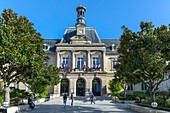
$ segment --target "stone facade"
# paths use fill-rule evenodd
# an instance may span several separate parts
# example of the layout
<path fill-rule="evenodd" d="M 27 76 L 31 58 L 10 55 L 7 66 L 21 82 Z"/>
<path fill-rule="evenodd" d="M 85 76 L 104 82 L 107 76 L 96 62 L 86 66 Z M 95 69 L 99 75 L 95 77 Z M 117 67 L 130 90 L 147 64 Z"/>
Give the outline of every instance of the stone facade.
<path fill-rule="evenodd" d="M 75 96 L 84 96 L 90 92 L 91 92 L 96 96 L 102 96 L 106 95 L 110 93 L 109 88 L 109 81 L 113 79 L 114 74 L 115 70 L 114 71 L 114 66 L 117 62 L 117 58 L 118 56 L 117 52 L 117 48 L 119 45 L 119 40 L 113 40 L 115 39 L 110 40 L 106 39 L 101 40 L 99 37 L 95 28 L 86 27 L 86 21 L 84 15 L 86 9 L 84 6 L 80 6 L 76 9 L 77 13 L 77 20 L 76 27 L 74 27 L 66 28 L 66 30 L 62 38 L 61 39 L 51 40 L 44 40 L 44 44 L 45 48 L 44 49 L 49 57 L 50 58 L 48 62 L 46 63 L 49 65 L 53 65 L 60 69 L 59 76 L 60 74 L 61 81 L 60 83 L 52 88 L 51 89 L 51 93 L 53 93 L 59 96 L 65 93 L 69 94 L 73 92 Z"/>
<path fill-rule="evenodd" d="M 47 39 L 43 41 L 45 48 L 46 54 L 51 59 L 46 63 L 49 65 L 53 65 L 60 69 L 59 75 L 62 81 L 57 85 L 51 88 L 51 93 L 55 94 L 59 96 L 65 93 L 69 94 L 74 92 L 74 96 L 84 96 L 90 92 L 91 92 L 96 96 L 103 96 L 111 93 L 109 90 L 109 81 L 114 79 L 114 71 L 115 73 L 114 65 L 116 65 L 118 57 L 117 48 L 120 44 L 120 41 L 115 39 L 100 39 L 95 28 L 87 27 L 85 18 L 84 14 L 86 10 L 85 6 L 80 6 L 76 8 L 77 14 L 77 21 L 74 27 L 66 28 L 64 35 L 61 39 Z M 141 83 L 134 86 L 129 86 L 128 93 L 133 93 L 133 91 L 146 91 L 146 85 Z M 162 90 L 166 90 L 167 91 L 170 86 L 169 81 L 165 81 L 158 87 Z"/>

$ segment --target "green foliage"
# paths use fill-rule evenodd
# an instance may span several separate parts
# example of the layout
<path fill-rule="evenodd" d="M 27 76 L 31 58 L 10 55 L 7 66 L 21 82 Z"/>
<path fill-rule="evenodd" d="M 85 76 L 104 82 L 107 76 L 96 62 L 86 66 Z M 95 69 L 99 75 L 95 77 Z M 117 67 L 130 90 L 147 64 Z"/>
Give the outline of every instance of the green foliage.
<path fill-rule="evenodd" d="M 144 104 L 152 105 L 151 104 L 151 98 L 150 97 L 146 97 L 144 101 L 141 102 Z"/>
<path fill-rule="evenodd" d="M 135 98 L 138 97 L 141 99 L 145 99 L 146 97 L 146 96 L 145 92 L 141 91 L 135 91 L 133 94 Z"/>
<path fill-rule="evenodd" d="M 120 82 L 115 80 L 113 80 L 109 82 L 109 89 L 112 93 L 113 96 L 116 96 L 122 89 Z"/>
<path fill-rule="evenodd" d="M 4 93 L 1 87 L 0 90 L 0 104 L 2 104 L 4 96 Z"/>
<path fill-rule="evenodd" d="M 26 98 L 28 97 L 29 93 L 24 91 L 25 90 L 13 89 L 10 94 L 10 97 L 13 98 L 15 97 Z"/>
<path fill-rule="evenodd" d="M 141 22 L 140 26 L 141 30 L 137 32 L 132 32 L 134 31 L 130 30 L 124 26 L 122 27 L 123 31 L 123 33 L 120 40 L 121 41 L 120 45 L 118 49 L 118 53 L 120 54 L 118 59 L 119 63 L 116 67 L 116 74 L 115 72 L 116 77 L 126 81 L 127 84 L 136 84 L 147 81 L 146 84 L 147 86 L 150 90 L 151 98 L 153 102 L 155 100 L 154 95 L 156 92 L 158 88 L 159 84 L 165 80 L 163 73 L 167 72 L 169 69 L 170 65 L 166 65 L 165 61 L 166 63 L 170 58 L 170 29 L 169 27 L 163 25 L 159 27 L 155 28 L 154 27 L 151 22 Z"/>
<path fill-rule="evenodd" d="M 33 25 L 27 18 L 23 16 L 19 16 L 14 12 L 10 9 L 5 9 L 1 15 L 0 18 L 0 78 L 2 78 L 5 83 L 4 88 L 4 89 L 9 88 L 9 87 L 12 82 L 21 81 L 21 80 L 26 82 L 26 80 L 32 76 L 34 75 L 32 73 L 40 69 L 35 70 L 34 66 L 35 67 L 41 62 L 45 62 L 46 60 L 44 55 L 43 46 L 42 44 L 43 40 L 38 32 L 34 29 Z M 10 98 L 7 96 L 9 92 L 7 91 L 9 90 L 5 90 L 5 101 L 9 102 Z"/>
<path fill-rule="evenodd" d="M 54 85 L 58 84 L 60 79 L 58 75 L 58 73 L 55 67 L 54 67 L 50 65 L 51 66 L 45 66 L 42 68 L 40 68 L 38 72 L 34 73 L 32 74 L 34 74 L 34 78 L 32 79 L 30 79 L 26 82 L 31 86 L 31 90 L 35 93 L 41 93 L 41 90 L 48 86 L 53 85 Z"/>
<path fill-rule="evenodd" d="M 31 86 L 31 88 L 36 85 L 37 88 L 40 88 L 49 85 L 54 84 L 58 84 L 59 80 L 58 72 L 54 66 L 45 67 L 44 65 L 48 60 L 48 59 L 44 50 L 43 49 L 44 47 L 42 43 L 43 43 L 43 39 L 41 38 L 41 34 L 36 31 L 33 26 L 33 23 L 29 22 L 27 18 L 23 16 L 19 16 L 14 12 L 10 9 L 5 9 L 1 15 L 0 18 L 0 71 L 0 78 L 1 78 L 7 83 L 5 83 L 5 87 L 9 87 L 12 82 L 18 82 L 29 83 Z M 4 64 L 8 64 L 8 68 L 3 66 Z M 36 94 L 37 93 L 39 89 L 35 89 Z M 9 98 L 8 100 L 5 101 L 9 101 Z"/>
<path fill-rule="evenodd" d="M 156 102 L 158 103 L 158 106 L 163 106 L 161 107 L 165 106 L 165 100 L 167 100 L 163 97 L 160 97 L 160 96 L 156 98 Z"/>
<path fill-rule="evenodd" d="M 48 87 L 46 87 L 42 88 L 39 92 L 39 97 L 42 98 L 46 97 L 46 96 L 48 93 Z"/>
<path fill-rule="evenodd" d="M 157 97 L 167 97 L 168 96 L 168 92 L 166 91 L 158 91 L 156 94 Z"/>
<path fill-rule="evenodd" d="M 170 98 L 168 99 L 166 99 L 165 103 L 165 107 L 170 108 Z"/>

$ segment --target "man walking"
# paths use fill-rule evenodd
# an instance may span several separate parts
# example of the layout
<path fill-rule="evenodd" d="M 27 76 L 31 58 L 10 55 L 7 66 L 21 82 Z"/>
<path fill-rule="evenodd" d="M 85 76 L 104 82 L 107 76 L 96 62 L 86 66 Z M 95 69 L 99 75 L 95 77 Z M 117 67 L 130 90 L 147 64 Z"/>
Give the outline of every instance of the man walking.
<path fill-rule="evenodd" d="M 67 94 L 64 94 L 63 97 L 64 109 L 66 106 L 67 98 Z"/>
<path fill-rule="evenodd" d="M 90 96 L 91 101 L 91 105 L 93 102 L 95 104 L 94 100 L 94 96 L 92 92 Z"/>
<path fill-rule="evenodd" d="M 73 93 L 71 93 L 71 104 L 73 107 Z"/>

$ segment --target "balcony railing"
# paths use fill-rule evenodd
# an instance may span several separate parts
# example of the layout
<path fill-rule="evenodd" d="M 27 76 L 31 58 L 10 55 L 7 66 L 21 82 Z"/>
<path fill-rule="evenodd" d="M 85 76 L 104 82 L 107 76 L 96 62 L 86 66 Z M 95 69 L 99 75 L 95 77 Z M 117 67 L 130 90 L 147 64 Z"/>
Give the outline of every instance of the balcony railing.
<path fill-rule="evenodd" d="M 60 68 L 60 73 L 65 72 L 71 72 L 69 73 L 74 72 L 80 72 L 89 73 L 98 72 L 102 72 L 102 69 L 100 68 L 85 68 L 87 69 L 81 68 L 76 68 L 72 69 L 68 68 L 67 69 L 63 68 Z"/>

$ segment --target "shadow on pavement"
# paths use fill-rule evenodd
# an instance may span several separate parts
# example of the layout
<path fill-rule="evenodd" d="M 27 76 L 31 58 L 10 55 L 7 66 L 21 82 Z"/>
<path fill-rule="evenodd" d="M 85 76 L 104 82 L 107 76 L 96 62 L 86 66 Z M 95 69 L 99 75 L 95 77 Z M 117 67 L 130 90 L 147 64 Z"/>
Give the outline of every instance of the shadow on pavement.
<path fill-rule="evenodd" d="M 112 106 L 113 108 L 112 110 L 101 108 L 103 109 L 97 109 L 99 108 L 94 106 L 96 105 L 91 105 L 90 103 L 88 107 L 88 105 L 86 106 L 73 106 L 73 107 L 69 105 L 67 105 L 65 109 L 63 106 L 64 105 L 51 104 L 53 105 L 45 104 L 38 104 L 40 105 L 36 105 L 35 109 L 31 110 L 21 111 L 21 113 L 134 113 L 136 112 L 132 112 L 126 109 L 118 109 L 117 106 Z M 101 106 L 102 108 L 102 103 Z"/>

